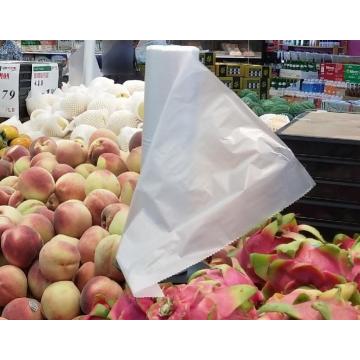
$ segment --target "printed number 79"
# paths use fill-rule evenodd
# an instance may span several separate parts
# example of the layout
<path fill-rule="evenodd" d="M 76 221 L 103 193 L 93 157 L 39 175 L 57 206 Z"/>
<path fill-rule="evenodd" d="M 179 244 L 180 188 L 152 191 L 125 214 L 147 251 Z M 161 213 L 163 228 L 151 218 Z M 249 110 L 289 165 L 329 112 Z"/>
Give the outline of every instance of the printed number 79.
<path fill-rule="evenodd" d="M 11 100 L 12 99 L 15 97 L 15 92 L 14 90 L 8 91 L 10 90 L 5 90 L 1 91 L 3 92 L 2 100 L 3 99 L 5 98 L 8 93 Z"/>

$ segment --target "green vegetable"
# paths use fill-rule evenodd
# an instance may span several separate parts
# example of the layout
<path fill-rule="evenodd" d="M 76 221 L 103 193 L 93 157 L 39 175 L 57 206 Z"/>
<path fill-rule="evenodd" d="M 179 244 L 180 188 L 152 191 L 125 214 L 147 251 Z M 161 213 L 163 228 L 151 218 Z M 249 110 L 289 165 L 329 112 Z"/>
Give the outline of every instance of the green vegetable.
<path fill-rule="evenodd" d="M 248 89 L 244 89 L 242 90 L 241 90 L 239 94 L 240 98 L 242 98 L 251 93 L 253 93 L 253 91 Z"/>

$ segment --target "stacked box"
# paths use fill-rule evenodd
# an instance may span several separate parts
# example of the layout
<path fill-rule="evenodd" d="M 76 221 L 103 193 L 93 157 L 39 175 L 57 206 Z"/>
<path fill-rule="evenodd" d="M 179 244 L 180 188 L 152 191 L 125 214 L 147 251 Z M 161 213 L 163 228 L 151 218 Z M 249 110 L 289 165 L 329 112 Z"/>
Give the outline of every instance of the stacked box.
<path fill-rule="evenodd" d="M 222 81 L 228 88 L 233 89 L 233 78 L 231 77 L 218 77 L 220 81 Z"/>
<path fill-rule="evenodd" d="M 260 90 L 261 80 L 260 78 L 241 78 L 241 89 L 248 89 L 260 94 Z"/>
<path fill-rule="evenodd" d="M 261 78 L 262 76 L 262 65 L 244 64 L 242 64 L 241 69 L 241 76 L 245 78 Z"/>

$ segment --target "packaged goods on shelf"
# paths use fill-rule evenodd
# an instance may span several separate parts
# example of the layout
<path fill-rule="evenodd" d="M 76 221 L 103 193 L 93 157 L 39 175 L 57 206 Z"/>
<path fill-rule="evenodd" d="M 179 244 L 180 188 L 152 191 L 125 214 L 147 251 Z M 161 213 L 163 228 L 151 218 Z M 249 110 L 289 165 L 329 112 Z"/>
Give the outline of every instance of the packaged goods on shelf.
<path fill-rule="evenodd" d="M 356 64 L 345 64 L 344 67 L 344 77 L 345 81 L 351 83 L 355 84 L 359 84 L 360 82 L 360 65 Z"/>
<path fill-rule="evenodd" d="M 320 66 L 320 79 L 325 80 L 340 81 L 344 81 L 344 64 L 332 63 L 322 63 Z"/>

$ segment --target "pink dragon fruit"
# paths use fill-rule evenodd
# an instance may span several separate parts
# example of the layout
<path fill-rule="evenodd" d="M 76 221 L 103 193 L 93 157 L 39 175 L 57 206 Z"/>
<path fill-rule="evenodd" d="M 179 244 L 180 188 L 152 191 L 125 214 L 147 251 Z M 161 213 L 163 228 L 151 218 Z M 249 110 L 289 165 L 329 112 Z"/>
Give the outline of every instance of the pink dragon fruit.
<path fill-rule="evenodd" d="M 190 320 L 216 320 L 225 319 L 229 320 L 238 319 L 257 319 L 257 314 L 251 299 L 258 290 L 255 286 L 246 285 L 220 286 L 211 280 L 205 281 L 194 284 L 171 286 L 163 290 L 167 297 L 158 299 L 156 303 L 150 307 L 147 313 L 149 319 L 165 320 L 177 320 L 181 319 Z"/>
<path fill-rule="evenodd" d="M 316 287 L 318 289 L 324 291 L 332 288 L 337 284 L 346 282 L 351 272 L 351 264 L 349 260 L 347 251 L 341 249 L 333 244 L 325 244 L 317 240 L 303 238 L 287 244 L 281 244 L 276 247 L 276 254 L 263 254 L 253 253 L 250 257 L 252 266 L 256 274 L 266 282 L 263 292 L 266 297 L 275 292 L 279 292 L 288 293 L 301 286 L 307 285 Z"/>
<path fill-rule="evenodd" d="M 313 320 L 331 319 L 336 320 L 356 320 L 360 318 L 359 300 L 358 302 L 359 295 L 356 284 L 352 283 L 340 284 L 335 288 L 322 293 L 318 290 L 312 289 L 297 289 L 286 295 L 280 294 L 276 294 L 272 297 L 258 310 L 259 315 L 259 320 L 283 320 L 290 319 Z"/>
<path fill-rule="evenodd" d="M 341 248 L 347 250 L 348 250 L 353 247 L 358 240 L 360 240 L 360 236 L 357 234 L 354 235 L 354 237 L 350 237 L 344 234 L 338 234 L 334 237 L 333 242 L 333 243 L 337 245 Z"/>
<path fill-rule="evenodd" d="M 236 256 L 243 268 L 253 281 L 256 284 L 260 286 L 264 285 L 263 278 L 254 271 L 251 260 L 252 253 L 265 254 L 276 254 L 276 248 L 280 245 L 304 238 L 299 232 L 307 232 L 311 234 L 320 241 L 324 241 L 320 233 L 314 228 L 304 224 L 299 226 L 295 220 L 295 216 L 292 212 L 283 216 L 279 215 L 271 222 L 261 229 L 260 229 L 249 237 L 244 239 Z"/>
<path fill-rule="evenodd" d="M 236 258 L 231 258 L 232 267 L 226 264 L 217 265 L 213 265 L 210 269 L 206 269 L 200 270 L 192 274 L 192 275 L 189 279 L 189 284 L 198 284 L 205 281 L 216 281 L 220 285 L 230 286 L 237 285 L 249 285 L 254 286 L 254 284 L 250 278 L 240 266 Z M 260 303 L 263 299 L 263 294 L 258 290 L 252 299 L 255 304 Z"/>

